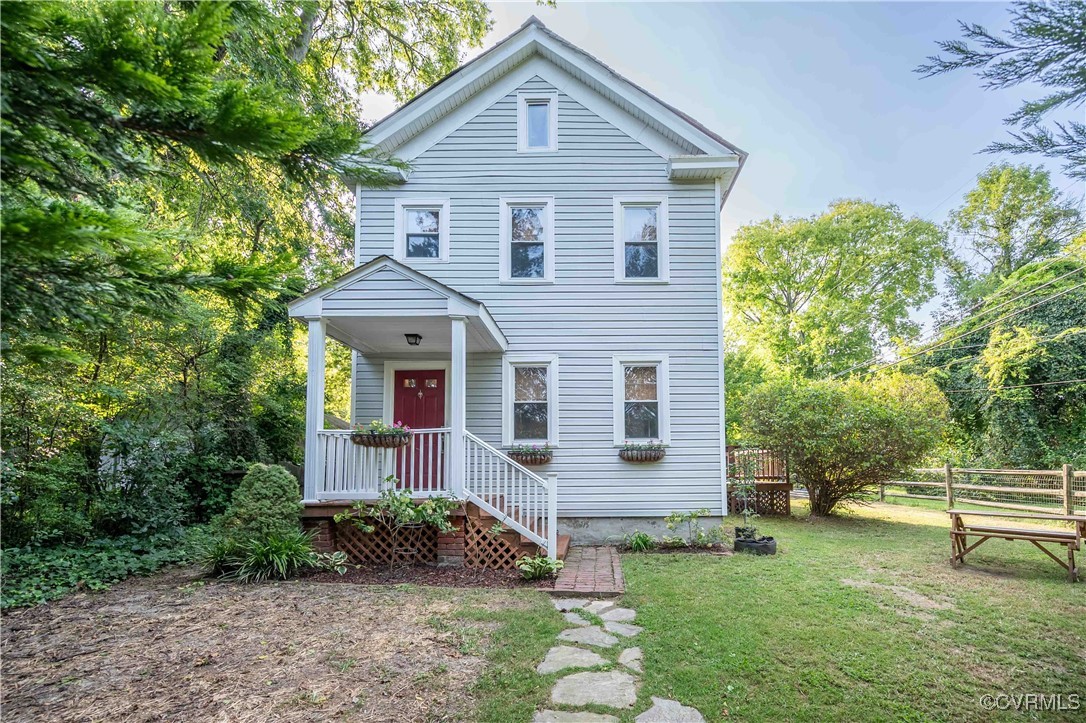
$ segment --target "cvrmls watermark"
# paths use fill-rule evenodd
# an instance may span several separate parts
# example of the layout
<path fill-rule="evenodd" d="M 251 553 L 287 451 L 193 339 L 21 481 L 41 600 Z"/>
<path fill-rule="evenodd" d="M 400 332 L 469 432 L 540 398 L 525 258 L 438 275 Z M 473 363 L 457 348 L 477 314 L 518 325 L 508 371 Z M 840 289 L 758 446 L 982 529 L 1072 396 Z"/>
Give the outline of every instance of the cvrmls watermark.
<path fill-rule="evenodd" d="M 1058 694 L 1024 693 L 1022 694 L 991 694 L 980 696 L 979 703 L 982 708 L 989 711 L 1040 711 L 1063 712 L 1080 710 L 1080 694 Z"/>

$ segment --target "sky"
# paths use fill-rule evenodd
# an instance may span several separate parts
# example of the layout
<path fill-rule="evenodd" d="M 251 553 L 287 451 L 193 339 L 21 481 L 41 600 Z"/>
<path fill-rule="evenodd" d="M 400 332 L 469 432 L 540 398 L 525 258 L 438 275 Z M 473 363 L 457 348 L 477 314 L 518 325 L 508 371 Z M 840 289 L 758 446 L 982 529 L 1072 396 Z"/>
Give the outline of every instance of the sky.
<path fill-rule="evenodd" d="M 1031 156 L 998 157 L 977 152 L 990 142 L 1007 137 L 1002 121 L 1026 98 L 1039 97 L 1038 88 L 983 91 L 977 78 L 966 71 L 925 79 L 913 70 L 938 50 L 935 41 L 959 38 L 958 19 L 1001 30 L 1009 23 L 1006 3 L 573 2 L 561 0 L 552 9 L 532 2 L 490 3 L 495 23 L 484 49 L 513 32 L 533 14 L 552 30 L 749 153 L 749 158 L 722 213 L 722 233 L 725 244 L 739 226 L 777 214 L 788 217 L 816 214 L 837 198 L 853 198 L 896 203 L 905 213 L 941 223 L 986 166 L 1003 159 L 1048 167 L 1056 187 L 1081 198 L 1084 186 L 1061 174 L 1059 163 Z M 376 120 L 395 107 L 390 98 L 372 98 L 366 114 Z"/>

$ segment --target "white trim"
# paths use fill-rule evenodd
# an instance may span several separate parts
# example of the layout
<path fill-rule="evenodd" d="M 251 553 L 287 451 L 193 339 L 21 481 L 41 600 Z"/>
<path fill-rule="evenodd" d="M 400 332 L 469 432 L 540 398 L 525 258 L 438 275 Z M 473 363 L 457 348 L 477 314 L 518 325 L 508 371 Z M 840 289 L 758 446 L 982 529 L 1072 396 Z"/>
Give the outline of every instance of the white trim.
<path fill-rule="evenodd" d="M 719 447 L 721 470 L 721 509 L 724 516 L 728 515 L 726 429 L 726 413 L 725 404 L 726 398 L 723 355 L 724 351 L 724 318 L 722 300 L 722 257 L 723 251 L 721 233 L 721 204 L 717 202 L 721 193 L 721 179 L 716 179 L 714 186 L 714 220 L 716 257 L 716 293 L 719 334 L 718 339 L 718 353 L 719 437 Z"/>
<path fill-rule="evenodd" d="M 517 121 L 518 153 L 552 153 L 557 151 L 558 115 L 558 92 L 550 91 L 533 92 L 525 90 L 517 92 Z M 548 145 L 539 147 L 528 146 L 527 105 L 540 102 L 547 102 L 548 116 Z"/>
<path fill-rule="evenodd" d="M 557 355 L 546 354 L 518 353 L 504 355 L 502 370 L 502 445 L 507 447 L 517 444 L 548 444 L 553 447 L 559 446 L 559 360 Z M 548 440 L 514 440 L 513 427 L 514 368 L 518 366 L 547 366 Z"/>
<path fill-rule="evenodd" d="M 615 196 L 613 200 L 614 258 L 614 277 L 616 283 L 647 284 L 666 284 L 670 282 L 669 261 L 669 214 L 668 197 L 664 195 L 645 194 Z M 622 211 L 625 206 L 649 206 L 658 205 L 657 220 L 658 269 L 658 276 L 653 278 L 625 278 L 625 260 L 624 215 Z"/>
<path fill-rule="evenodd" d="M 499 283 L 520 284 L 547 284 L 554 283 L 555 255 L 554 196 L 503 196 L 498 198 L 499 204 Z M 510 209 L 514 206 L 539 206 L 544 206 L 544 276 L 540 278 L 511 278 L 511 220 Z"/>
<path fill-rule="evenodd" d="M 355 222 L 354 227 L 354 265 L 357 266 L 361 263 L 362 245 L 361 198 L 362 200 L 362 187 L 361 183 L 355 183 L 354 192 L 354 199 L 355 209 L 354 218 Z"/>
<path fill-rule="evenodd" d="M 666 445 L 671 444 L 670 415 L 670 388 L 669 356 L 665 354 L 623 354 L 613 356 L 613 441 L 615 446 L 622 446 L 626 441 L 639 442 L 658 441 L 625 437 L 624 419 L 625 389 L 623 367 L 628 366 L 657 366 L 657 398 L 659 418 L 659 442 Z"/>
<path fill-rule="evenodd" d="M 420 265 L 449 262 L 450 254 L 450 198 L 397 197 L 394 202 L 394 259 L 401 262 Z M 411 209 L 438 209 L 440 217 L 439 222 L 439 256 L 435 258 L 406 257 L 406 240 L 404 220 L 405 212 Z"/>
<path fill-rule="evenodd" d="M 383 421 L 390 422 L 397 421 L 392 418 L 394 411 L 395 372 L 404 370 L 427 369 L 442 369 L 445 373 L 445 423 L 440 426 L 448 427 L 451 410 L 451 360 L 385 360 L 383 376 Z"/>

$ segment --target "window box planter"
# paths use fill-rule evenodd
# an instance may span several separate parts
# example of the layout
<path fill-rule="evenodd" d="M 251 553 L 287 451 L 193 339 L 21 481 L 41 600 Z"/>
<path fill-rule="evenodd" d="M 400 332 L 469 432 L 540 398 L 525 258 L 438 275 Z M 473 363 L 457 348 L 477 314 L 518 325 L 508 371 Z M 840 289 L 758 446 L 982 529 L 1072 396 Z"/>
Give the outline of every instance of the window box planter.
<path fill-rule="evenodd" d="M 660 461 L 665 457 L 666 451 L 662 446 L 628 446 L 619 450 L 619 457 L 625 461 L 635 463 L 652 463 Z"/>
<path fill-rule="evenodd" d="M 506 454 L 513 460 L 521 465 L 530 466 L 535 466 L 547 464 L 551 462 L 553 458 L 553 449 L 548 445 L 519 445 L 511 447 Z"/>
<path fill-rule="evenodd" d="M 411 441 L 411 434 L 378 434 L 363 432 L 355 432 L 351 434 L 351 441 L 359 445 L 367 447 L 386 448 L 398 448 L 406 446 Z"/>
<path fill-rule="evenodd" d="M 523 452 L 511 451 L 507 453 L 511 459 L 520 464 L 526 466 L 537 466 L 550 463 L 553 459 L 553 452 L 549 451 L 529 452 Z"/>

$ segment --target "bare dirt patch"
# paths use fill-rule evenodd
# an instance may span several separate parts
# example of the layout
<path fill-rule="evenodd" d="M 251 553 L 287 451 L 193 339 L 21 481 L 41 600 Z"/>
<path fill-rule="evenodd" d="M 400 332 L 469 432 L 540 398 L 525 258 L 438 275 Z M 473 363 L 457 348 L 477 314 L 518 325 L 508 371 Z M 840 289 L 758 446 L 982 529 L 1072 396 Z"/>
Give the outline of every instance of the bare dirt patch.
<path fill-rule="evenodd" d="M 930 619 L 931 615 L 915 613 L 917 611 L 944 610 L 954 609 L 954 604 L 948 599 L 939 600 L 927 597 L 903 585 L 887 585 L 870 581 L 842 579 L 841 583 L 847 586 L 859 589 L 872 589 L 890 593 L 910 608 L 912 613 L 924 619 Z"/>
<path fill-rule="evenodd" d="M 104 593 L 75 595 L 53 603 L 4 615 L 2 629 L 3 682 L 2 701 L 5 721 L 267 721 L 403 721 L 470 720 L 475 703 L 470 690 L 484 668 L 482 653 L 489 630 L 482 624 L 465 621 L 454 614 L 470 595 L 471 603 L 487 607 L 517 606 L 521 603 L 509 592 L 474 593 L 421 588 L 323 584 L 309 581 L 249 586 L 203 582 L 191 571 L 174 571 L 148 578 L 131 580 Z"/>
<path fill-rule="evenodd" d="M 324 572 L 311 575 L 307 579 L 321 582 L 389 585 L 394 584 L 413 584 L 443 587 L 470 588 L 490 588 L 513 589 L 522 588 L 551 590 L 554 586 L 553 579 L 538 581 L 525 581 L 517 570 L 474 569 L 461 567 L 441 567 L 425 565 L 390 567 L 384 565 L 352 567 L 342 576 L 334 572 Z"/>

